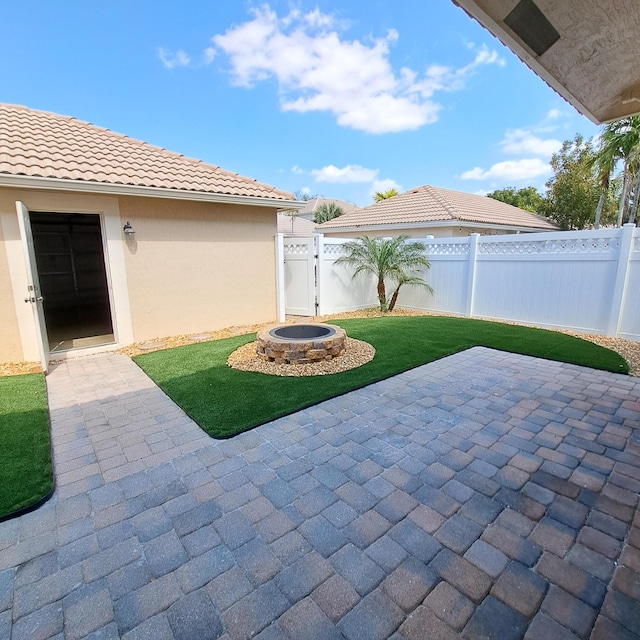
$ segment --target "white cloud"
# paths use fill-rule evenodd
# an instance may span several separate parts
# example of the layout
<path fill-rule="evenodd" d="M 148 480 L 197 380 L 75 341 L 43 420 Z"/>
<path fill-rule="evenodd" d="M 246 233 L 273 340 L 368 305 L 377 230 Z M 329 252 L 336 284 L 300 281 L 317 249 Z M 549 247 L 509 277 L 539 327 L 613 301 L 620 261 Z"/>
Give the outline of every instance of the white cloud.
<path fill-rule="evenodd" d="M 314 177 L 317 182 L 342 183 L 355 183 L 372 181 L 378 176 L 378 169 L 370 169 L 357 165 L 347 165 L 343 168 L 339 168 L 333 165 L 328 165 L 320 169 L 314 169 L 309 172 Z"/>
<path fill-rule="evenodd" d="M 372 197 L 378 192 L 385 192 L 391 189 L 396 189 L 397 193 L 402 193 L 404 190 L 403 186 L 398 183 L 392 179 L 384 179 L 382 180 L 375 180 L 372 185 L 371 196 Z"/>
<path fill-rule="evenodd" d="M 551 172 L 550 165 L 539 158 L 525 158 L 525 159 L 505 161 L 494 164 L 487 170 L 477 167 L 461 174 L 460 178 L 466 180 L 485 180 L 490 179 L 519 181 L 532 179 L 547 175 Z"/>
<path fill-rule="evenodd" d="M 183 50 L 179 50 L 174 53 L 164 48 L 158 48 L 158 55 L 161 61 L 166 68 L 171 69 L 177 67 L 183 67 L 189 65 L 191 59 Z"/>
<path fill-rule="evenodd" d="M 307 172 L 296 165 L 294 165 L 291 169 L 292 173 L 297 174 L 306 174 Z"/>
<path fill-rule="evenodd" d="M 209 47 L 204 50 L 203 55 L 203 62 L 205 65 L 209 65 L 214 59 L 217 53 L 215 48 L 213 47 Z"/>
<path fill-rule="evenodd" d="M 400 35 L 392 29 L 384 37 L 372 38 L 368 42 L 342 40 L 338 32 L 345 25 L 337 24 L 333 16 L 322 13 L 317 9 L 307 14 L 295 9 L 281 19 L 267 4 L 252 10 L 252 19 L 211 38 L 214 45 L 228 56 L 234 85 L 246 87 L 270 78 L 277 79 L 282 110 L 299 112 L 324 111 L 333 113 L 339 125 L 375 134 L 413 130 L 437 120 L 440 105 L 430 99 L 436 91 L 450 91 L 462 89 L 467 78 L 483 65 L 504 63 L 497 53 L 484 47 L 476 50 L 474 61 L 458 69 L 432 64 L 422 76 L 407 67 L 396 72 L 389 61 L 390 48 Z"/>
<path fill-rule="evenodd" d="M 531 154 L 547 158 L 560 149 L 563 143 L 556 139 L 543 139 L 535 135 L 531 130 L 525 129 L 507 130 L 504 139 L 499 143 L 504 152 L 512 155 Z"/>

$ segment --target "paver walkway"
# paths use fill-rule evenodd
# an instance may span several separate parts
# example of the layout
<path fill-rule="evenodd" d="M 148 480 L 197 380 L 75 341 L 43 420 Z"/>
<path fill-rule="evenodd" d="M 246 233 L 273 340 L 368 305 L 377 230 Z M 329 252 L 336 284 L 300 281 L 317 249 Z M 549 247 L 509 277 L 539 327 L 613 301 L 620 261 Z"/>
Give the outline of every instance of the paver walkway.
<path fill-rule="evenodd" d="M 0 525 L 0 638 L 154 638 L 358 639 L 588 639 L 627 640 L 640 637 L 640 515 L 636 512 L 640 487 L 640 380 L 477 347 L 279 420 L 227 441 L 211 441 L 125 356 L 107 355 L 59 364 L 48 377 L 57 481 L 56 496 L 38 511 Z"/>

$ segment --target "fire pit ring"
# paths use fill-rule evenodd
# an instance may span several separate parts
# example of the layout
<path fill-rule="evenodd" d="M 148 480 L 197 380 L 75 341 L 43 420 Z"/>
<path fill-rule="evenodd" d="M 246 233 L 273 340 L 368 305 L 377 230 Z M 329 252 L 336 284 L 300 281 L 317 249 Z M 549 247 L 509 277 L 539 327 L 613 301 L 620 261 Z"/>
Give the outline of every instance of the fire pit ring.
<path fill-rule="evenodd" d="M 256 353 L 262 359 L 279 364 L 306 364 L 330 360 L 341 355 L 345 351 L 346 332 L 339 326 L 317 323 L 280 325 L 263 328 L 257 335 Z"/>

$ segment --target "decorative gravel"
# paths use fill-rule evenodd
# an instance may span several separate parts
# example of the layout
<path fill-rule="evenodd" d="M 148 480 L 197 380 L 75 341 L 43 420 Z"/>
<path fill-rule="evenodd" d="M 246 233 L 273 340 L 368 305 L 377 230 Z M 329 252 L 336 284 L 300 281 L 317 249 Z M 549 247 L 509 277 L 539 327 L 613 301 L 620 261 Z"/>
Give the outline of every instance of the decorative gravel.
<path fill-rule="evenodd" d="M 626 360 L 629 366 L 629 375 L 636 377 L 640 377 L 640 342 L 631 341 L 619 338 L 612 338 L 600 335 L 578 333 L 567 331 L 566 333 L 594 343 L 598 345 L 617 352 Z"/>
<path fill-rule="evenodd" d="M 375 348 L 368 343 L 347 337 L 345 342 L 346 348 L 343 354 L 329 361 L 322 361 L 310 364 L 279 364 L 265 361 L 257 356 L 255 342 L 244 345 L 232 353 L 226 363 L 231 367 L 238 370 L 256 372 L 270 375 L 295 377 L 329 375 L 353 369 L 363 365 L 372 360 L 375 355 Z"/>

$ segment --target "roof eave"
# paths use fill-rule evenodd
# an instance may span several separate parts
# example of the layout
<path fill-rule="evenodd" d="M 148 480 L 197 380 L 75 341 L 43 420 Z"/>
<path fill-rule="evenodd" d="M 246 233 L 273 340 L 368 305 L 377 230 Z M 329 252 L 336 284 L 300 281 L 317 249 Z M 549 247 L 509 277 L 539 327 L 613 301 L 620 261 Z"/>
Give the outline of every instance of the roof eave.
<path fill-rule="evenodd" d="M 547 228 L 540 226 L 531 226 L 508 224 L 487 223 L 456 220 L 443 220 L 439 221 L 418 222 L 414 223 L 365 225 L 338 227 L 339 226 L 324 228 L 321 226 L 316 228 L 316 232 L 320 233 L 329 232 L 354 232 L 405 229 L 409 229 L 429 227 L 452 227 L 501 229 L 513 231 L 522 231 L 526 232 L 539 231 L 552 231 L 561 230 L 558 228 Z"/>
<path fill-rule="evenodd" d="M 0 186 L 27 189 L 51 190 L 90 193 L 108 195 L 118 195 L 172 199 L 246 205 L 276 207 L 283 210 L 301 209 L 305 203 L 294 200 L 286 200 L 275 198 L 214 193 L 197 191 L 107 183 L 88 181 L 6 174 L 0 174 Z"/>
<path fill-rule="evenodd" d="M 597 116 L 571 92 L 553 75 L 545 68 L 542 63 L 524 47 L 499 24 L 480 8 L 475 0 L 451 0 L 465 11 L 483 27 L 497 38 L 507 47 L 520 58 L 522 62 L 530 68 L 554 90 L 570 104 L 595 124 L 602 124 L 607 120 L 602 120 Z"/>

